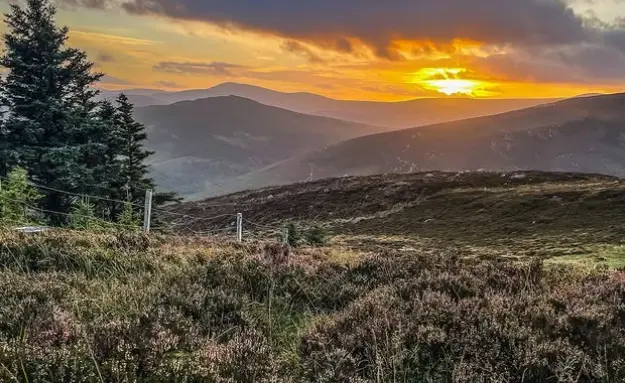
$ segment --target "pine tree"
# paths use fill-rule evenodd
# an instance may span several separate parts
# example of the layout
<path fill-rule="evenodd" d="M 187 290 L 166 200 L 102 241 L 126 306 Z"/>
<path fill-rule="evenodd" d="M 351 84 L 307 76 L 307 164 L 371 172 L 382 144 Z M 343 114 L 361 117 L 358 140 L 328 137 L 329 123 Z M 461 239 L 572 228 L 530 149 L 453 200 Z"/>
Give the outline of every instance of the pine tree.
<path fill-rule="evenodd" d="M 4 36 L 5 50 L 0 58 L 0 67 L 8 70 L 4 86 L 5 102 L 9 110 L 5 120 L 0 158 L 4 172 L 16 166 L 24 167 L 36 183 L 71 192 L 89 193 L 100 190 L 98 175 L 103 166 L 98 158 L 103 149 L 98 134 L 98 125 L 92 120 L 95 104 L 91 101 L 96 92 L 89 87 L 99 80 L 102 74 L 91 72 L 93 64 L 88 61 L 85 52 L 65 47 L 68 29 L 55 26 L 56 8 L 47 0 L 27 0 L 25 7 L 15 4 L 10 4 L 10 12 L 4 16 L 9 31 Z M 46 195 L 44 205 L 47 210 L 68 212 L 71 202 L 68 197 L 60 193 L 51 192 Z M 58 223 L 58 215 L 50 217 Z"/>
<path fill-rule="evenodd" d="M 153 187 L 153 181 L 147 177 L 148 173 L 148 167 L 145 160 L 154 153 L 144 149 L 143 144 L 147 138 L 147 134 L 143 125 L 133 119 L 133 106 L 129 101 L 127 97 L 122 92 L 117 99 L 117 117 L 121 135 L 123 140 L 122 159 L 122 169 L 121 176 L 126 182 L 125 186 L 130 200 L 135 200 L 143 196 L 144 191 Z"/>
<path fill-rule="evenodd" d="M 8 111 L 8 102 L 6 101 L 4 89 L 4 79 L 1 73 L 0 75 L 0 176 L 5 177 L 8 175 L 8 167 L 5 160 L 3 155 L 8 151 L 8 141 L 6 136 L 5 125 L 5 116 Z"/>
<path fill-rule="evenodd" d="M 115 134 L 108 125 L 99 119 L 99 104 L 95 99 L 99 92 L 91 86 L 103 75 L 98 73 L 92 74 L 93 63 L 89 62 L 84 52 L 77 52 L 75 65 L 78 73 L 82 74 L 75 77 L 73 83 L 74 88 L 70 94 L 71 104 L 71 121 L 69 133 L 71 138 L 70 142 L 78 148 L 79 163 L 83 165 L 79 170 L 78 176 L 80 180 L 77 191 L 95 195 L 103 195 L 108 189 L 107 169 L 108 165 L 106 156 L 111 135 Z"/>
<path fill-rule="evenodd" d="M 135 202 L 142 202 L 144 197 L 145 190 L 151 189 L 155 189 L 155 181 L 148 176 L 149 170 L 146 160 L 153 152 L 146 150 L 143 145 L 147 138 L 147 134 L 145 130 L 145 126 L 135 120 L 133 116 L 133 106 L 122 92 L 116 100 L 117 106 L 117 116 L 118 126 L 123 142 L 121 153 L 121 160 L 122 164 L 121 175 L 121 180 L 125 182 L 125 188 L 129 200 Z M 155 193 L 153 197 L 153 205 L 158 206 L 171 202 L 180 201 L 176 198 L 175 193 Z"/>
<path fill-rule="evenodd" d="M 85 198 L 80 198 L 75 200 L 72 206 L 70 216 L 70 228 L 77 230 L 100 230 L 106 228 L 106 223 L 96 217 L 95 206 L 89 202 L 89 200 Z"/>
<path fill-rule="evenodd" d="M 113 201 L 105 201 L 100 204 L 104 214 L 110 217 L 111 220 L 115 220 L 124 209 L 123 204 L 115 201 L 125 201 L 128 197 L 124 188 L 126 183 L 122 173 L 122 155 L 124 147 L 124 138 L 121 131 L 116 108 L 111 101 L 105 100 L 100 102 L 97 115 L 99 123 L 101 124 L 101 131 L 105 133 L 106 149 L 103 156 L 105 165 L 102 174 L 106 181 L 106 191 L 99 195 L 106 197 Z"/>
<path fill-rule="evenodd" d="M 37 190 L 28 184 L 28 176 L 26 171 L 21 168 L 14 168 L 7 176 L 1 180 L 0 189 L 0 223 L 11 225 L 26 225 L 37 221 L 34 212 L 29 211 L 29 207 L 36 205 L 41 196 Z"/>
<path fill-rule="evenodd" d="M 287 231 L 287 238 L 288 244 L 292 247 L 298 247 L 300 244 L 302 237 L 301 239 L 301 234 L 297 226 L 293 222 L 289 222 L 286 227 Z"/>
<path fill-rule="evenodd" d="M 124 231 L 139 231 L 141 227 L 141 221 L 142 217 L 134 211 L 134 207 L 131 202 L 127 201 L 123 206 L 123 210 L 118 217 L 117 223 L 120 225 L 117 227 Z"/>

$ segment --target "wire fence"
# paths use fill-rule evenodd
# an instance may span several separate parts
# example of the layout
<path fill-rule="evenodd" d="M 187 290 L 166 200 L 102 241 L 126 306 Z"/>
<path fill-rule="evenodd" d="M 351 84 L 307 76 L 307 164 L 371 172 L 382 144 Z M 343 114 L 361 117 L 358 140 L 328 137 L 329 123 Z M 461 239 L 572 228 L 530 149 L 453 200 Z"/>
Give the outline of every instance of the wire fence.
<path fill-rule="evenodd" d="M 231 202 L 232 203 L 208 204 L 203 204 L 202 207 L 229 207 L 234 211 L 230 213 L 224 213 L 207 217 L 200 217 L 188 214 L 160 208 L 150 208 L 147 210 L 170 218 L 166 222 L 165 232 L 173 232 L 191 236 L 223 236 L 232 235 L 242 239 L 265 240 L 268 236 L 259 234 L 259 232 L 275 234 L 285 232 L 283 227 L 262 224 L 243 218 L 241 213 L 234 212 L 235 206 L 239 207 L 243 204 Z M 112 229 L 128 231 L 147 231 L 145 225 L 128 225 L 112 220 L 74 212 L 69 213 L 33 206 L 26 201 L 8 197 L 0 194 L 0 202 L 11 202 L 22 206 L 27 215 L 59 216 L 66 220 L 75 220 L 79 218 L 86 221 L 87 225 L 84 229 Z M 133 213 L 139 208 L 139 212 L 145 212 L 146 206 L 135 202 L 72 192 L 29 182 L 29 186 L 45 191 L 52 192 L 89 201 L 101 201 L 115 203 L 122 205 L 128 204 L 133 207 Z M 9 220 L 0 216 L 0 226 L 11 226 L 15 229 L 38 231 L 36 230 L 69 230 L 73 231 L 72 227 L 61 227 L 37 223 L 38 219 Z M 222 224 L 228 217 L 233 219 L 223 227 L 215 227 L 204 230 L 193 229 L 193 227 L 202 224 Z M 243 229 L 244 225 L 251 227 L 257 230 Z M 0 176 L 0 180 L 8 180 L 7 178 Z M 0 182 L 0 191 L 2 186 Z"/>

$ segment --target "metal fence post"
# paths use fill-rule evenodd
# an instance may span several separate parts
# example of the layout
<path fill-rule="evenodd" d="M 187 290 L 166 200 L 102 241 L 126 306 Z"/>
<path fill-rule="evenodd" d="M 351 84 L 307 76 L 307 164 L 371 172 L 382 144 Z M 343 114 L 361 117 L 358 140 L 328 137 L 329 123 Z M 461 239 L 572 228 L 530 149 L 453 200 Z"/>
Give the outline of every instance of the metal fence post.
<path fill-rule="evenodd" d="M 150 190 L 146 190 L 145 199 L 144 213 L 143 226 L 143 231 L 147 233 L 148 232 L 150 231 L 151 218 L 152 202 L 153 190 L 149 189 Z"/>
<path fill-rule="evenodd" d="M 243 222 L 242 213 L 237 213 L 237 242 L 242 242 L 242 226 Z"/>

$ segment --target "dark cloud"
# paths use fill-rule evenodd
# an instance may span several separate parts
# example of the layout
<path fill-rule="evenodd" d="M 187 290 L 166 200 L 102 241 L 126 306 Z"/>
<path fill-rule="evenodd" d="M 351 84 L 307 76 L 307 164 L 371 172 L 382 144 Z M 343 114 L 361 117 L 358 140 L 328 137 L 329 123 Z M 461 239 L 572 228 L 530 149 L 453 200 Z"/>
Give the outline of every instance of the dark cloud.
<path fill-rule="evenodd" d="M 616 28 L 608 30 L 604 32 L 604 37 L 606 44 L 610 45 L 618 49 L 623 52 L 625 52 L 625 26 L 621 29 L 616 29 Z"/>
<path fill-rule="evenodd" d="M 361 49 L 364 44 L 377 56 L 393 60 L 418 57 L 420 61 L 435 53 L 445 53 L 457 57 L 463 55 L 463 51 L 456 51 L 455 39 L 465 39 L 483 43 L 481 49 L 495 51 L 487 58 L 474 57 L 476 70 L 482 67 L 502 77 L 507 77 L 500 70 L 507 69 L 515 78 L 543 80 L 571 79 L 590 80 L 625 79 L 625 20 L 604 21 L 591 12 L 577 14 L 570 8 L 571 4 L 592 6 L 601 2 L 612 1 L 616 4 L 625 4 L 625 0 L 340 0 L 324 0 L 308 1 L 286 0 L 109 0 L 113 4 L 119 4 L 131 14 L 164 16 L 175 19 L 201 21 L 236 29 L 243 29 L 279 36 L 285 39 L 281 49 L 304 56 L 312 63 L 328 62 L 316 47 L 359 55 L 368 55 L 367 51 Z M 158 70 L 180 73 L 204 73 L 230 76 L 236 67 L 223 63 L 186 63 L 164 62 L 154 66 Z M 105 7 L 104 0 L 63 0 L 98 8 Z M 413 41 L 407 52 L 398 48 L 402 41 Z"/>
<path fill-rule="evenodd" d="M 235 76 L 230 70 L 237 69 L 243 69 L 247 67 L 229 63 L 217 62 L 202 63 L 192 62 L 180 62 L 164 61 L 153 66 L 153 69 L 158 71 L 182 74 L 204 74 L 226 76 Z"/>
<path fill-rule="evenodd" d="M 282 49 L 289 52 L 301 55 L 308 59 L 309 63 L 323 63 L 326 61 L 319 56 L 319 55 L 314 52 L 308 47 L 297 41 L 289 40 L 284 42 L 281 46 Z"/>
<path fill-rule="evenodd" d="M 491 77 L 496 80 L 506 80 L 555 83 L 602 83 L 607 84 L 625 81 L 625 53 L 611 46 L 592 44 L 579 44 L 562 47 L 539 47 L 511 52 L 482 58 L 476 57 L 462 57 L 463 64 L 472 68 L 478 73 Z"/>
<path fill-rule="evenodd" d="M 367 0 L 328 0 L 306 1 L 280 0 L 213 0 L 126 0 L 122 5 L 127 11 L 136 14 L 157 14 L 175 18 L 203 21 L 276 34 L 297 40 L 321 42 L 326 46 L 329 42 L 338 50 L 349 51 L 353 48 L 349 39 L 356 39 L 371 47 L 379 56 L 394 57 L 393 41 L 400 39 L 446 42 L 456 38 L 463 38 L 495 44 L 519 44 L 523 45 L 572 43 L 586 39 L 587 33 L 582 18 L 569 9 L 563 0 L 390 0 L 383 1 Z"/>

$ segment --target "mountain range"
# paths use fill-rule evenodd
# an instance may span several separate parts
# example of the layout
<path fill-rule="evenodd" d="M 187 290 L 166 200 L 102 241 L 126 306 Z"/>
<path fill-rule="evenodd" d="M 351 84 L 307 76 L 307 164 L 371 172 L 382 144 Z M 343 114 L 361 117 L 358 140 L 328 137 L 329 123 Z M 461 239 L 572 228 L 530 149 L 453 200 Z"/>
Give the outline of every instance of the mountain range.
<path fill-rule="evenodd" d="M 625 177 L 625 93 L 619 94 L 582 97 L 496 115 L 376 134 L 349 140 L 309 153 L 297 156 L 231 180 L 227 188 L 206 191 L 193 197 L 199 198 L 205 196 L 275 185 L 297 182 L 312 171 L 315 178 L 441 170 L 446 171 L 500 171 L 533 170 L 598 173 Z"/>
<path fill-rule="evenodd" d="M 179 102 L 213 97 L 236 96 L 250 99 L 266 105 L 273 106 L 301 113 L 334 118 L 393 129 L 399 129 L 488 115 L 529 107 L 554 101 L 554 99 L 484 99 L 462 98 L 424 98 L 395 102 L 381 102 L 342 100 L 333 99 L 310 93 L 286 93 L 255 86 L 235 83 L 224 83 L 208 89 L 172 92 L 144 89 L 132 89 L 123 91 L 135 106 L 167 105 Z M 103 91 L 100 97 L 112 99 L 117 96 L 118 91 Z"/>
<path fill-rule="evenodd" d="M 209 89 L 178 92 L 155 91 L 147 89 L 131 90 L 133 102 L 156 104 L 134 108 L 137 119 L 148 127 L 148 147 L 157 153 L 151 158 L 152 175 L 162 189 L 175 191 L 187 198 L 194 199 L 255 188 L 329 177 L 422 171 L 500 171 L 533 170 L 600 173 L 625 177 L 625 94 L 600 95 L 590 94 L 562 100 L 539 99 L 525 100 L 481 100 L 466 98 L 419 99 L 392 103 L 335 100 L 310 93 L 285 93 L 247 85 L 227 83 Z M 103 93 L 101 97 L 112 97 L 113 93 Z M 406 124 L 411 128 L 398 129 Z"/>

